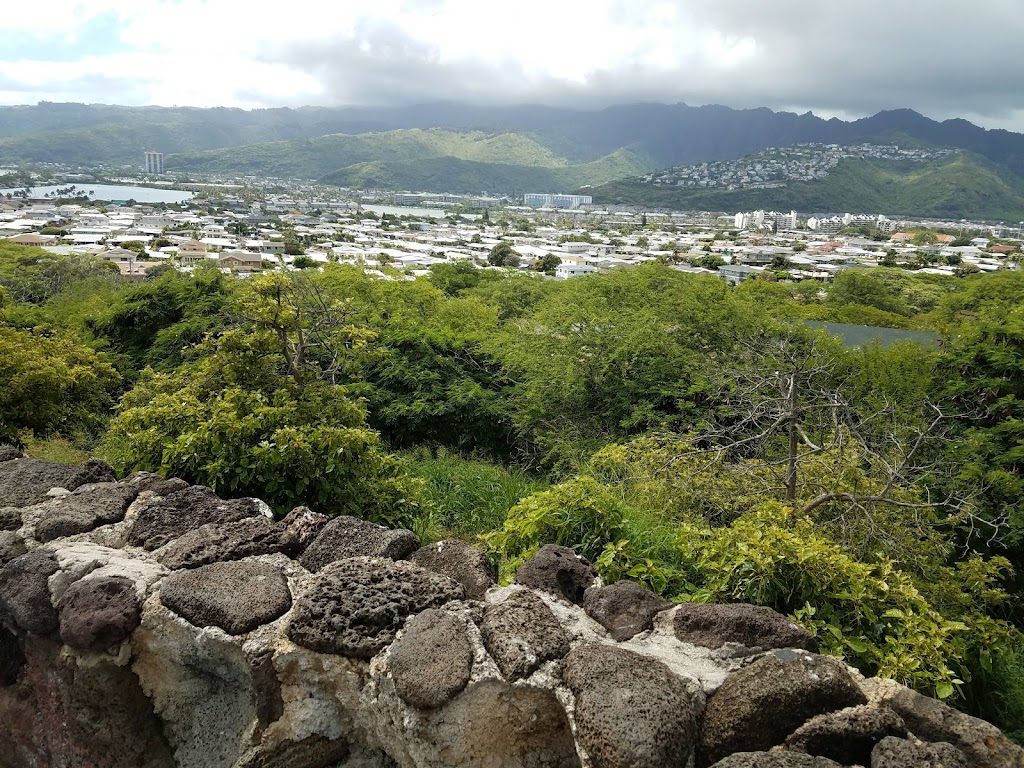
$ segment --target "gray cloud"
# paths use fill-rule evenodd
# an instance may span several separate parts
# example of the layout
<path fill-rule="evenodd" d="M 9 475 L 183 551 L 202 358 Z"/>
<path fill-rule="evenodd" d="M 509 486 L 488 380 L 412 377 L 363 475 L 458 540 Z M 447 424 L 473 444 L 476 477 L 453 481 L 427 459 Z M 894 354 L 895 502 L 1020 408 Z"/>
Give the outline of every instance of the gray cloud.
<path fill-rule="evenodd" d="M 968 116 L 991 124 L 1024 123 L 1023 59 L 1014 54 L 1020 30 L 1024 28 L 1024 4 L 1013 0 L 927 0 L 863 0 L 856 4 L 788 0 L 784 3 L 754 3 L 743 0 L 687 0 L 685 11 L 702 30 L 708 27 L 726 35 L 755 40 L 754 55 L 731 69 L 704 60 L 672 71 L 656 71 L 628 61 L 596 69 L 581 83 L 570 83 L 547 76 L 537 76 L 519 61 L 444 60 L 436 47 L 411 38 L 401 26 L 384 21 L 363 22 L 353 36 L 319 44 L 285 45 L 265 54 L 268 60 L 286 64 L 320 79 L 333 103 L 398 104 L 439 99 L 497 104 L 533 102 L 561 105 L 595 106 L 644 100 L 724 104 L 736 107 L 765 106 L 857 116 L 907 106 L 934 117 Z M 622 3 L 610 17 L 625 19 L 629 12 Z M 680 26 L 680 36 L 693 30 Z M 500 35 L 499 18 L 493 32 Z"/>

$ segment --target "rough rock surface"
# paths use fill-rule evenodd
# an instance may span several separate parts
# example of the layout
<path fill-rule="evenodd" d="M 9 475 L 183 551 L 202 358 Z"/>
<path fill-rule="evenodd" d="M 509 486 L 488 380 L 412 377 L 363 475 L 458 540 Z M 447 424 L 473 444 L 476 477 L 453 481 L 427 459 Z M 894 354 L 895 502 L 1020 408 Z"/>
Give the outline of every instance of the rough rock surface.
<path fill-rule="evenodd" d="M 615 641 L 626 640 L 641 632 L 653 629 L 653 620 L 658 613 L 672 607 L 672 603 L 660 597 L 637 583 L 628 581 L 620 581 L 608 586 L 592 587 L 586 590 L 582 606 L 588 615 L 603 626 Z"/>
<path fill-rule="evenodd" d="M 0 463 L 0 487 L 14 503 L 0 553 L 0 766 L 16 768 L 565 768 L 606 768 L 719 763 L 724 768 L 835 768 L 839 763 L 791 749 L 827 752 L 841 745 L 870 743 L 886 726 L 861 727 L 856 704 L 891 709 L 906 721 L 907 739 L 884 738 L 873 750 L 871 768 L 902 768 L 908 765 L 1022 766 L 1021 752 L 994 728 L 890 682 L 858 678 L 837 661 L 790 648 L 754 655 L 749 648 L 769 646 L 769 637 L 711 650 L 676 638 L 676 608 L 650 614 L 662 605 L 638 588 L 618 584 L 593 590 L 593 570 L 567 550 L 547 549 L 511 587 L 489 587 L 478 551 L 450 542 L 412 556 L 428 567 L 384 557 L 342 559 L 312 573 L 295 558 L 327 529 L 325 518 L 300 508 L 276 525 L 258 500 L 224 501 L 206 489 L 140 472 L 114 485 L 102 464 L 66 468 L 20 458 Z M 86 524 L 46 529 L 49 516 L 71 510 L 97 489 L 110 498 L 134 499 L 124 513 L 97 512 L 98 503 L 84 508 Z M 370 528 L 377 541 L 409 540 L 407 534 Z M 618 642 L 608 632 L 645 628 Z M 290 546 L 265 545 L 280 534 Z"/>
<path fill-rule="evenodd" d="M 552 691 L 533 687 L 513 687 L 498 680 L 486 680 L 467 690 L 441 711 L 431 737 L 436 739 L 436 749 L 441 759 L 430 765 L 456 768 L 580 768 L 581 763 L 576 749 L 568 717 Z"/>
<path fill-rule="evenodd" d="M 844 765 L 869 765 L 874 747 L 887 736 L 906 738 L 908 731 L 903 721 L 892 709 L 864 705 L 814 717 L 799 728 L 786 739 L 785 745 L 788 750 L 829 758 Z"/>
<path fill-rule="evenodd" d="M 980 768 L 994 768 L 1008 766 L 1024 766 L 1024 750 L 1012 742 L 996 728 L 988 723 L 955 710 L 939 701 L 922 695 L 890 681 L 873 679 L 867 686 L 872 703 L 888 707 L 900 715 L 911 732 L 922 741 L 933 742 L 948 742 L 964 753 L 968 759 L 970 765 Z"/>
<path fill-rule="evenodd" d="M 25 458 L 0 463 L 0 507 L 23 507 L 46 501 L 48 492 L 54 488 L 62 488 L 71 491 L 90 483 L 110 482 L 116 480 L 113 469 L 106 463 L 93 458 L 80 465 L 66 465 Z"/>
<path fill-rule="evenodd" d="M 556 545 L 545 545 L 528 561 L 520 567 L 516 575 L 516 583 L 562 597 L 570 602 L 579 605 L 582 601 L 586 591 L 598 578 L 597 572 L 589 561 L 576 555 L 570 548 Z"/>
<path fill-rule="evenodd" d="M 117 576 L 79 579 L 64 592 L 58 605 L 61 638 L 66 645 L 81 651 L 101 651 L 116 645 L 128 638 L 141 621 L 141 603 L 133 580 Z"/>
<path fill-rule="evenodd" d="M 298 543 L 298 550 L 303 551 L 311 544 L 330 520 L 326 515 L 314 512 L 305 506 L 300 506 L 291 510 L 285 518 L 281 521 L 281 525 L 293 535 Z"/>
<path fill-rule="evenodd" d="M 12 560 L 28 551 L 25 541 L 20 535 L 12 531 L 0 531 L 0 569 Z"/>
<path fill-rule="evenodd" d="M 16 447 L 9 445 L 0 445 L 0 462 L 5 462 L 20 458 L 23 458 L 23 453 Z"/>
<path fill-rule="evenodd" d="M 342 516 L 328 522 L 299 558 L 299 562 L 311 572 L 321 571 L 329 563 L 353 557 L 372 557 L 405 560 L 420 547 L 420 540 L 411 531 L 390 529 L 352 517 Z"/>
<path fill-rule="evenodd" d="M 482 600 L 487 591 L 495 584 L 495 575 L 486 554 L 481 550 L 459 540 L 444 540 L 420 548 L 409 559 L 419 566 L 444 575 L 457 581 L 465 588 L 467 599 Z"/>
<path fill-rule="evenodd" d="M 355 658 L 369 659 L 392 643 L 407 618 L 429 608 L 438 607 L 464 597 L 464 590 L 457 582 L 408 563 L 376 558 L 352 558 L 329 564 L 322 572 L 313 587 L 298 600 L 288 628 L 288 636 L 298 645 L 325 653 L 334 653 Z"/>
<path fill-rule="evenodd" d="M 925 743 L 917 744 L 905 739 L 887 737 L 876 746 L 871 755 L 871 768 L 971 768 L 974 764 L 969 762 L 963 752 L 948 743 Z M 1007 768 L 1014 764 L 1006 763 Z"/>
<path fill-rule="evenodd" d="M 412 706 L 422 708 L 440 707 L 465 688 L 471 676 L 473 652 L 465 624 L 452 613 L 436 609 L 428 609 L 409 620 L 401 637 L 391 646 L 388 663 L 399 697 Z"/>
<path fill-rule="evenodd" d="M 2 507 L 0 510 L 0 531 L 15 531 L 22 527 L 22 516 L 20 508 L 10 507 Z"/>
<path fill-rule="evenodd" d="M 70 494 L 52 502 L 53 508 L 35 525 L 35 537 L 43 542 L 87 532 L 99 526 L 118 522 L 123 519 L 130 505 L 137 497 L 139 490 L 127 484 L 111 483 L 102 483 L 81 487 Z"/>
<path fill-rule="evenodd" d="M 50 552 L 34 551 L 17 557 L 0 569 L 0 617 L 9 619 L 15 625 L 26 632 L 37 635 L 47 635 L 57 631 L 59 624 L 57 610 L 52 606 L 48 585 L 48 579 L 60 569 L 55 558 Z"/>
<path fill-rule="evenodd" d="M 696 708 L 686 683 L 661 663 L 624 649 L 600 644 L 584 644 L 574 649 L 565 660 L 564 680 L 575 696 L 575 716 L 580 743 L 599 768 L 685 768 L 693 752 L 696 733 Z"/>
<path fill-rule="evenodd" d="M 164 605 L 197 627 L 217 626 L 232 635 L 244 634 L 285 614 L 291 606 L 291 596 L 287 582 L 279 569 L 267 564 L 249 561 L 231 561 L 211 564 L 192 570 L 174 572 L 161 583 L 160 599 Z"/>
<path fill-rule="evenodd" d="M 719 648 L 727 642 L 737 643 L 750 648 L 758 647 L 764 650 L 779 648 L 798 648 L 813 652 L 819 651 L 817 641 L 807 630 L 784 616 L 766 607 L 744 604 L 681 604 L 676 612 L 674 620 L 677 639 L 709 648 Z"/>
<path fill-rule="evenodd" d="M 170 569 L 194 568 L 220 561 L 240 560 L 249 557 L 281 552 L 290 555 L 296 554 L 299 548 L 298 539 L 294 531 L 282 524 L 276 524 L 268 518 L 260 516 L 219 524 L 213 523 L 204 525 L 177 538 L 161 549 L 157 556 L 160 563 Z"/>
<path fill-rule="evenodd" d="M 814 716 L 866 703 L 866 699 L 845 667 L 836 659 L 803 652 L 767 655 L 731 675 L 709 699 L 704 715 L 699 764 L 710 765 L 735 752 L 765 751 L 784 742 L 785 738 Z"/>
<path fill-rule="evenodd" d="M 155 501 L 139 511 L 128 537 L 128 543 L 150 551 L 155 550 L 205 524 L 227 523 L 262 515 L 264 511 L 255 499 L 222 500 L 211 490 L 203 486 L 192 486 L 172 493 Z"/>
<path fill-rule="evenodd" d="M 555 616 L 541 598 L 531 591 L 521 590 L 513 593 L 504 602 L 487 606 L 480 627 L 484 645 L 506 678 L 512 680 L 526 677 L 539 667 L 543 662 L 562 658 L 569 650 L 569 640 Z"/>
<path fill-rule="evenodd" d="M 839 764 L 826 758 L 810 756 L 805 754 L 782 752 L 742 752 L 733 754 L 714 764 L 713 768 L 844 768 Z"/>

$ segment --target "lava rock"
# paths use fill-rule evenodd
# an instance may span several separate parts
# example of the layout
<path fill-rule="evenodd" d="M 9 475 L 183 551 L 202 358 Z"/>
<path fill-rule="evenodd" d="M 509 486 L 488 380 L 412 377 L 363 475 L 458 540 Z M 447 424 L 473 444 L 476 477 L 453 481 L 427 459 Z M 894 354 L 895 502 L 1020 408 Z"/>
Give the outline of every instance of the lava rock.
<path fill-rule="evenodd" d="M 23 524 L 22 513 L 20 509 L 13 507 L 2 507 L 0 510 L 0 531 L 15 531 L 21 528 Z"/>
<path fill-rule="evenodd" d="M 124 577 L 106 576 L 83 579 L 74 583 L 66 590 L 59 603 L 60 636 L 66 645 L 81 651 L 101 651 L 114 646 L 128 638 L 141 621 L 142 606 L 133 581 Z"/>
<path fill-rule="evenodd" d="M 495 575 L 485 552 L 462 541 L 453 539 L 441 541 L 422 547 L 411 556 L 411 561 L 422 567 L 449 577 L 461 583 L 465 587 L 467 599 L 482 600 L 485 594 L 495 583 Z"/>
<path fill-rule="evenodd" d="M 248 557 L 281 552 L 292 557 L 298 550 L 298 541 L 293 531 L 262 516 L 220 524 L 214 523 L 207 524 L 185 534 L 169 543 L 158 555 L 159 563 L 172 570 L 194 568 L 220 561 L 240 560 Z"/>
<path fill-rule="evenodd" d="M 998 728 L 984 721 L 960 712 L 935 699 L 925 696 L 892 681 L 875 679 L 868 682 L 872 702 L 892 709 L 902 718 L 911 732 L 920 740 L 931 742 L 948 742 L 961 751 L 967 758 L 970 766 L 980 768 L 1002 768 L 1006 766 L 1024 766 L 1024 749 L 1011 742 Z"/>
<path fill-rule="evenodd" d="M 2 567 L 12 560 L 24 554 L 28 551 L 24 538 L 18 534 L 12 531 L 0 531 L 0 567 Z"/>
<path fill-rule="evenodd" d="M 217 626 L 232 635 L 244 634 L 285 614 L 293 604 L 286 579 L 278 569 L 268 564 L 249 561 L 234 561 L 206 565 L 192 570 L 176 571 L 161 582 L 160 599 L 165 606 L 198 627 Z"/>
<path fill-rule="evenodd" d="M 128 536 L 128 544 L 152 551 L 205 524 L 214 523 L 226 523 L 264 515 L 256 499 L 221 500 L 211 489 L 201 486 L 191 486 L 182 490 L 176 491 L 154 502 L 140 510 Z"/>
<path fill-rule="evenodd" d="M 125 478 L 124 482 L 136 488 L 140 493 L 146 491 L 162 497 L 188 488 L 190 484 L 179 478 L 165 478 L 157 474 L 148 472 L 137 472 Z"/>
<path fill-rule="evenodd" d="M 527 677 L 544 662 L 564 657 L 569 651 L 569 640 L 555 616 L 541 598 L 529 590 L 518 590 L 501 603 L 486 606 L 480 629 L 485 646 L 504 676 L 510 680 Z"/>
<path fill-rule="evenodd" d="M 298 551 L 304 551 L 316 538 L 330 520 L 326 515 L 314 512 L 305 506 L 300 506 L 291 510 L 280 523 L 283 527 L 292 532 L 298 543 Z"/>
<path fill-rule="evenodd" d="M 826 758 L 810 756 L 805 754 L 784 752 L 742 752 L 733 754 L 714 764 L 713 768 L 844 768 L 839 764 Z"/>
<path fill-rule="evenodd" d="M 575 695 L 575 716 L 578 738 L 597 768 L 685 768 L 694 750 L 696 734 L 695 705 L 684 681 L 659 661 L 618 647 L 594 643 L 577 646 L 565 659 L 563 680 Z"/>
<path fill-rule="evenodd" d="M 443 705 L 464 689 L 470 678 L 473 660 L 473 654 L 465 624 L 451 612 L 435 609 L 429 609 L 408 620 L 403 633 L 390 649 L 388 665 L 399 697 L 410 705 L 420 708 L 435 708 Z"/>
<path fill-rule="evenodd" d="M 56 631 L 59 625 L 57 610 L 51 604 L 48 583 L 49 577 L 60 570 L 55 557 L 47 552 L 36 550 L 14 558 L 0 570 L 0 613 L 10 618 L 16 626 L 27 632 L 37 635 L 48 635 Z"/>
<path fill-rule="evenodd" d="M 875 707 L 869 705 L 850 708 L 812 718 L 789 736 L 784 743 L 787 750 L 829 758 L 844 765 L 869 765 L 874 747 L 883 739 L 890 736 L 905 738 L 908 734 L 906 726 L 901 718 L 892 709 Z"/>
<path fill-rule="evenodd" d="M 312 587 L 297 602 L 287 630 L 290 639 L 298 645 L 325 653 L 333 653 L 354 658 L 370 659 L 393 642 L 408 617 L 430 608 L 436 608 L 465 596 L 463 587 L 455 581 L 406 562 L 361 557 L 338 561 L 325 567 Z"/>
<path fill-rule="evenodd" d="M 140 491 L 129 485 L 118 483 L 101 483 L 80 488 L 54 503 L 54 509 L 39 521 L 35 528 L 35 535 L 38 540 L 45 542 L 64 537 L 88 532 L 100 526 L 115 523 L 124 519 L 127 510 Z"/>
<path fill-rule="evenodd" d="M 892 737 L 886 737 L 873 750 L 870 764 L 871 768 L 968 768 L 974 764 L 969 762 L 964 753 L 949 743 L 925 743 L 917 744 L 908 740 Z"/>
<path fill-rule="evenodd" d="M 738 643 L 749 648 L 760 647 L 763 651 L 778 648 L 798 648 L 816 653 L 818 649 L 818 642 L 807 630 L 786 617 L 766 607 L 746 604 L 681 604 L 674 615 L 674 628 L 677 639 L 699 646 L 716 649 L 728 642 Z"/>
<path fill-rule="evenodd" d="M 814 716 L 866 703 L 866 699 L 843 664 L 834 658 L 795 652 L 767 655 L 730 675 L 708 701 L 704 716 L 698 764 L 710 765 L 735 752 L 765 751 L 782 743 L 794 731 Z"/>
<path fill-rule="evenodd" d="M 516 583 L 563 597 L 571 603 L 580 604 L 586 591 L 599 576 L 590 561 L 576 555 L 574 551 L 566 547 L 548 544 L 544 546 L 528 561 L 519 568 L 515 578 Z"/>
<path fill-rule="evenodd" d="M 653 629 L 653 619 L 659 613 L 673 606 L 673 604 L 640 585 L 634 582 L 623 580 L 608 586 L 599 587 L 595 586 L 586 590 L 583 602 L 584 611 L 607 630 L 613 639 L 620 642 L 631 638 L 641 632 Z"/>
<path fill-rule="evenodd" d="M 407 530 L 394 530 L 352 517 L 340 516 L 327 523 L 299 559 L 300 564 L 311 572 L 318 572 L 331 562 L 356 557 L 372 557 L 405 560 L 420 547 L 420 541 L 415 534 Z"/>
<path fill-rule="evenodd" d="M 62 488 L 72 491 L 86 484 L 116 481 L 116 476 L 113 469 L 106 463 L 93 458 L 80 465 L 67 465 L 26 458 L 0 462 L 0 507 L 24 507 L 48 501 L 48 492 L 53 488 Z"/>
<path fill-rule="evenodd" d="M 0 462 L 6 462 L 25 457 L 24 454 L 17 448 L 13 446 L 4 444 L 6 445 L 0 445 Z"/>
<path fill-rule="evenodd" d="M 440 711 L 430 733 L 432 751 L 444 759 L 437 764 L 452 768 L 580 768 L 580 760 L 576 750 L 568 717 L 552 691 L 526 686 L 511 686 L 502 681 L 488 679 L 471 686 Z"/>
<path fill-rule="evenodd" d="M 277 745 L 271 751 L 255 750 L 240 762 L 239 768 L 329 768 L 340 765 L 350 754 L 349 742 L 343 738 L 329 739 L 317 733 L 298 741 L 287 741 Z"/>

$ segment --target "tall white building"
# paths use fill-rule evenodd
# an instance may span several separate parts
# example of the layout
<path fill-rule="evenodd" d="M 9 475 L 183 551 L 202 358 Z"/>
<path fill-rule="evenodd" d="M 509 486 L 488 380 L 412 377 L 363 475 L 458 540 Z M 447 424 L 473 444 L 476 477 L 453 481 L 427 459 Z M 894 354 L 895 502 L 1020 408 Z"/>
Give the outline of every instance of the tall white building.
<path fill-rule="evenodd" d="M 164 170 L 163 163 L 163 153 L 156 151 L 145 151 L 145 172 L 151 174 L 162 174 Z"/>
<path fill-rule="evenodd" d="M 584 205 L 590 205 L 594 202 L 592 196 L 557 194 L 527 193 L 524 197 L 524 205 L 534 208 L 547 208 L 576 209 Z"/>

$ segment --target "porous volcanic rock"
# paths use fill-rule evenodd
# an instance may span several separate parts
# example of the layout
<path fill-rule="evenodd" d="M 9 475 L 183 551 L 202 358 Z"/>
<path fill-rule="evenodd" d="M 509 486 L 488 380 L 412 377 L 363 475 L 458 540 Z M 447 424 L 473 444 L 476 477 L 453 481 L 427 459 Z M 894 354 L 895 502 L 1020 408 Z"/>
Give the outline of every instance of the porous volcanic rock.
<path fill-rule="evenodd" d="M 330 520 L 327 516 L 313 511 L 305 506 L 300 506 L 291 510 L 281 521 L 281 525 L 292 533 L 298 542 L 299 551 L 304 551 L 315 539 Z"/>
<path fill-rule="evenodd" d="M 332 653 L 355 658 L 369 659 L 391 644 L 408 617 L 430 608 L 435 608 L 465 597 L 464 588 L 455 581 L 408 563 L 379 558 L 358 557 L 334 562 L 324 568 L 311 588 L 297 601 L 287 629 L 289 638 L 298 645 L 324 653 Z"/>
<path fill-rule="evenodd" d="M 64 593 L 58 605 L 61 638 L 66 645 L 81 651 L 101 651 L 116 645 L 128 638 L 140 622 L 142 606 L 133 580 L 121 577 L 107 576 L 94 578 L 86 578 L 73 583 Z"/>
<path fill-rule="evenodd" d="M 210 489 L 203 486 L 192 486 L 176 491 L 146 506 L 140 510 L 128 536 L 128 544 L 152 551 L 203 525 L 213 523 L 226 523 L 263 515 L 259 502 L 254 499 L 222 500 Z"/>
<path fill-rule="evenodd" d="M 165 478 L 153 472 L 136 472 L 124 479 L 125 483 L 135 488 L 140 492 L 147 491 L 159 496 L 166 496 L 189 487 L 189 483 L 179 478 Z"/>
<path fill-rule="evenodd" d="M 109 465 L 97 459 L 91 459 L 80 465 L 67 465 L 26 458 L 0 462 L 0 507 L 24 507 L 46 501 L 48 492 L 55 487 L 72 491 L 86 484 L 116 481 L 116 475 Z"/>
<path fill-rule="evenodd" d="M 414 563 L 429 570 L 445 575 L 461 583 L 465 587 L 467 599 L 482 600 L 485 594 L 495 583 L 495 574 L 485 553 L 480 549 L 460 540 L 454 539 L 437 542 L 424 546 L 415 552 L 410 559 Z"/>
<path fill-rule="evenodd" d="M 578 738 L 597 768 L 685 768 L 694 750 L 696 734 L 696 716 L 691 694 L 683 680 L 662 663 L 622 648 L 596 643 L 576 646 L 565 659 L 563 681 L 575 694 L 575 716 Z"/>
<path fill-rule="evenodd" d="M 269 564 L 250 561 L 232 561 L 210 564 L 191 570 L 175 571 L 161 582 L 160 599 L 165 606 L 198 627 L 217 626 L 232 635 L 244 634 L 281 616 L 290 609 L 292 601 L 288 584 L 280 570 Z"/>
<path fill-rule="evenodd" d="M 818 642 L 805 628 L 769 608 L 747 604 L 680 604 L 674 616 L 674 626 L 676 637 L 682 641 L 709 648 L 716 649 L 728 642 L 738 643 L 749 648 L 760 647 L 763 651 L 778 648 L 798 648 L 816 653 L 818 649 Z"/>
<path fill-rule="evenodd" d="M 438 609 L 429 609 L 409 619 L 400 638 L 391 646 L 388 659 L 388 667 L 392 675 L 397 693 L 402 700 L 417 708 L 435 708 L 443 705 L 465 688 L 471 676 L 473 653 L 464 622 L 450 612 Z"/>
<path fill-rule="evenodd" d="M 569 639 L 553 613 L 540 597 L 531 591 L 523 589 L 515 592 L 500 603 L 488 605 L 485 610 L 480 629 L 485 646 L 504 676 L 510 680 L 527 677 L 544 662 L 564 657 L 569 651 Z"/>
<path fill-rule="evenodd" d="M 404 560 L 420 547 L 420 541 L 415 534 L 407 530 L 392 530 L 370 522 L 347 516 L 340 516 L 327 523 L 299 558 L 299 563 L 312 572 L 318 572 L 331 562 L 356 557 L 371 557 Z"/>
<path fill-rule="evenodd" d="M 889 680 L 873 679 L 864 684 L 872 702 L 891 709 L 901 716 L 910 731 L 919 739 L 930 742 L 948 742 L 963 752 L 972 768 L 1002 768 L 1006 766 L 1024 766 L 1024 750 L 1012 742 L 995 726 L 956 710 L 938 700 L 925 696 Z"/>
<path fill-rule="evenodd" d="M 0 463 L 24 457 L 24 455 L 21 450 L 13 446 L 4 444 L 6 445 L 0 445 Z"/>
<path fill-rule="evenodd" d="M 576 555 L 574 551 L 566 547 L 548 544 L 544 546 L 529 560 L 517 570 L 515 583 L 557 595 L 577 605 L 582 602 L 585 592 L 598 578 L 597 572 L 589 561 Z"/>
<path fill-rule="evenodd" d="M 0 507 L 0 531 L 15 531 L 22 527 L 22 514 L 20 509 L 15 507 Z"/>
<path fill-rule="evenodd" d="M 874 747 L 883 739 L 890 736 L 905 738 L 908 734 L 906 726 L 901 718 L 889 708 L 864 705 L 814 717 L 799 728 L 786 739 L 785 746 L 788 750 L 829 758 L 844 765 L 869 765 Z"/>
<path fill-rule="evenodd" d="M 673 604 L 637 583 L 623 580 L 608 586 L 594 586 L 586 590 L 583 602 L 585 612 L 604 627 L 615 641 L 626 641 L 639 633 L 653 629 L 653 619 L 660 612 L 670 608 Z"/>
<path fill-rule="evenodd" d="M 59 625 L 57 611 L 51 603 L 47 580 L 60 569 L 56 560 L 50 552 L 36 550 L 19 556 L 7 563 L 0 571 L 0 614 L 10 618 L 16 626 L 27 632 L 37 635 L 47 635 L 56 631 Z"/>
<path fill-rule="evenodd" d="M 100 483 L 82 487 L 54 502 L 54 507 L 35 525 L 35 538 L 43 542 L 87 532 L 100 526 L 122 521 L 126 512 L 139 493 L 137 488 L 121 483 Z"/>
<path fill-rule="evenodd" d="M 839 764 L 826 758 L 812 756 L 798 753 L 782 752 L 742 752 L 733 754 L 714 764 L 713 768 L 844 768 Z"/>
<path fill-rule="evenodd" d="M 249 557 L 280 552 L 292 556 L 298 552 L 299 544 L 294 531 L 263 516 L 258 516 L 225 523 L 210 523 L 188 532 L 171 542 L 159 552 L 158 559 L 161 564 L 170 569 L 194 568 L 220 561 L 240 560 Z"/>
<path fill-rule="evenodd" d="M 876 746 L 871 756 L 870 768 L 972 768 L 975 764 L 970 762 L 962 751 L 948 743 L 915 743 L 908 740 L 894 737 L 886 737 Z M 1007 768 L 1014 764 L 1004 763 Z"/>
<path fill-rule="evenodd" d="M 866 699 L 843 664 L 834 658 L 795 651 L 767 655 L 730 675 L 716 692 L 710 696 L 705 709 L 698 764 L 708 766 L 735 752 L 765 751 L 784 742 L 790 734 L 814 716 L 866 703 Z"/>
<path fill-rule="evenodd" d="M 432 749 L 441 759 L 428 764 L 453 768 L 580 768 L 580 760 L 576 750 L 568 717 L 552 691 L 528 686 L 513 687 L 502 681 L 487 679 L 471 686 L 440 711 L 431 734 Z"/>
<path fill-rule="evenodd" d="M 17 533 L 10 531 L 0 531 L 0 568 L 12 560 L 28 551 L 24 538 Z"/>
<path fill-rule="evenodd" d="M 340 766 L 350 753 L 349 743 L 343 738 L 331 739 L 315 734 L 298 741 L 285 741 L 270 752 L 256 751 L 247 757 L 239 764 L 239 768 L 329 768 L 333 766 Z"/>

